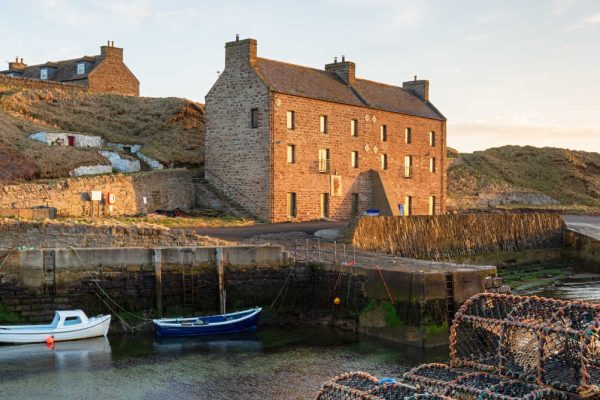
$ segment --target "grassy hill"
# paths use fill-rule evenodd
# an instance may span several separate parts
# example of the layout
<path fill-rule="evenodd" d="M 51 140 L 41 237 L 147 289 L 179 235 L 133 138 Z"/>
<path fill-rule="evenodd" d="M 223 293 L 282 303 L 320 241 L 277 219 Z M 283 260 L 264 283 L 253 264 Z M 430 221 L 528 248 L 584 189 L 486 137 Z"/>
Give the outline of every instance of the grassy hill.
<path fill-rule="evenodd" d="M 167 165 L 196 167 L 203 163 L 204 133 L 204 106 L 181 98 L 155 98 L 133 97 L 110 94 L 92 94 L 56 89 L 25 89 L 0 85 L 0 179 L 25 179 L 64 177 L 74 168 L 81 165 L 107 164 L 107 160 L 97 154 L 97 150 L 88 150 L 46 145 L 30 140 L 27 136 L 38 131 L 57 132 L 75 132 L 102 136 L 106 141 L 128 144 L 142 144 L 142 153 Z M 14 166 L 10 172 L 4 166 Z"/>
<path fill-rule="evenodd" d="M 505 146 L 472 153 L 459 154 L 450 150 L 449 155 L 453 160 L 448 170 L 448 186 L 449 208 L 458 210 L 494 207 L 517 208 L 525 207 L 547 209 L 592 211 L 596 209 L 600 210 L 600 154 L 556 148 L 538 148 L 530 146 Z"/>

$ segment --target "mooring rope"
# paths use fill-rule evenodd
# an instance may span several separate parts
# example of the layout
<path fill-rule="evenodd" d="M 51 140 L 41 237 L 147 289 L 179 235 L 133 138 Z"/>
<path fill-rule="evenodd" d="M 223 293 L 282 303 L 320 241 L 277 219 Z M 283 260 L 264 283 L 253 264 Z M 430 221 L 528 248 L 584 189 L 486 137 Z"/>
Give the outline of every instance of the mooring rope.
<path fill-rule="evenodd" d="M 387 284 L 384 278 L 381 270 L 378 264 L 376 267 L 378 271 L 382 281 L 386 290 L 391 303 L 393 305 L 395 304 L 392 296 L 389 289 Z"/>

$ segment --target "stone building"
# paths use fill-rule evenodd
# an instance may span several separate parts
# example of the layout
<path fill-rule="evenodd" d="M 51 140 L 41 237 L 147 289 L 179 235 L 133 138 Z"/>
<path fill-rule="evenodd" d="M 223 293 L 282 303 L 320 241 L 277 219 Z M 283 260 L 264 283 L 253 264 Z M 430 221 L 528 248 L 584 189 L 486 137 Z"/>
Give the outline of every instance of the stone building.
<path fill-rule="evenodd" d="M 237 38 L 225 45 L 225 68 L 206 96 L 206 156 L 205 171 L 207 180 L 259 218 L 273 222 L 313 220 L 323 218 L 343 220 L 369 209 L 378 209 L 382 215 L 436 214 L 445 212 L 446 192 L 446 119 L 429 101 L 429 81 L 414 79 L 399 87 L 357 78 L 354 62 L 336 59 L 322 70 L 257 57 L 257 40 Z"/>
<path fill-rule="evenodd" d="M 139 96 L 139 82 L 123 61 L 123 48 L 115 47 L 114 42 L 110 41 L 106 45 L 101 47 L 100 55 L 83 57 L 75 59 L 44 63 L 39 65 L 28 65 L 24 63 L 23 58 L 16 58 L 14 62 L 9 62 L 9 70 L 0 71 L 0 74 L 17 78 L 25 78 L 49 82 L 57 82 L 78 85 L 86 88 L 89 92 L 100 93 L 115 93 L 134 96 Z"/>

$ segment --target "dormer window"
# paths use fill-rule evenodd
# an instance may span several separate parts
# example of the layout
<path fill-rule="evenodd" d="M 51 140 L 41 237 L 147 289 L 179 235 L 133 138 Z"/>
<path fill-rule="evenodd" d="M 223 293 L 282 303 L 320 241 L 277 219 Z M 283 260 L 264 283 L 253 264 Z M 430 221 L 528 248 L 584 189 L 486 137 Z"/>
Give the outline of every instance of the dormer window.
<path fill-rule="evenodd" d="M 78 63 L 77 66 L 77 74 L 80 75 L 84 74 L 85 72 L 85 64 L 83 63 Z"/>
<path fill-rule="evenodd" d="M 40 70 L 40 79 L 43 80 L 47 80 L 48 78 L 48 70 L 45 68 L 44 68 Z"/>

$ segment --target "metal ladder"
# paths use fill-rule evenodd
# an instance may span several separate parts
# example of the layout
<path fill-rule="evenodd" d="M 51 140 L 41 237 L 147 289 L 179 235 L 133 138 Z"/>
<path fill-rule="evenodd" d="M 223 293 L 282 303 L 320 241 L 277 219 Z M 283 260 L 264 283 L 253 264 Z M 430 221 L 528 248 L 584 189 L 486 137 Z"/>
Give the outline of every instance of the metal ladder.
<path fill-rule="evenodd" d="M 46 295 L 54 296 L 56 293 L 56 281 L 55 258 L 55 250 L 47 250 L 43 252 L 43 267 L 44 283 L 43 288 L 45 296 Z"/>
<path fill-rule="evenodd" d="M 190 265 L 184 265 L 182 271 L 182 288 L 183 306 L 188 307 L 193 306 L 194 302 L 194 280 Z"/>
<path fill-rule="evenodd" d="M 454 290 L 453 273 L 445 273 L 445 289 L 446 303 L 446 307 L 448 322 L 449 327 L 452 323 L 456 311 L 455 309 L 454 294 Z"/>

